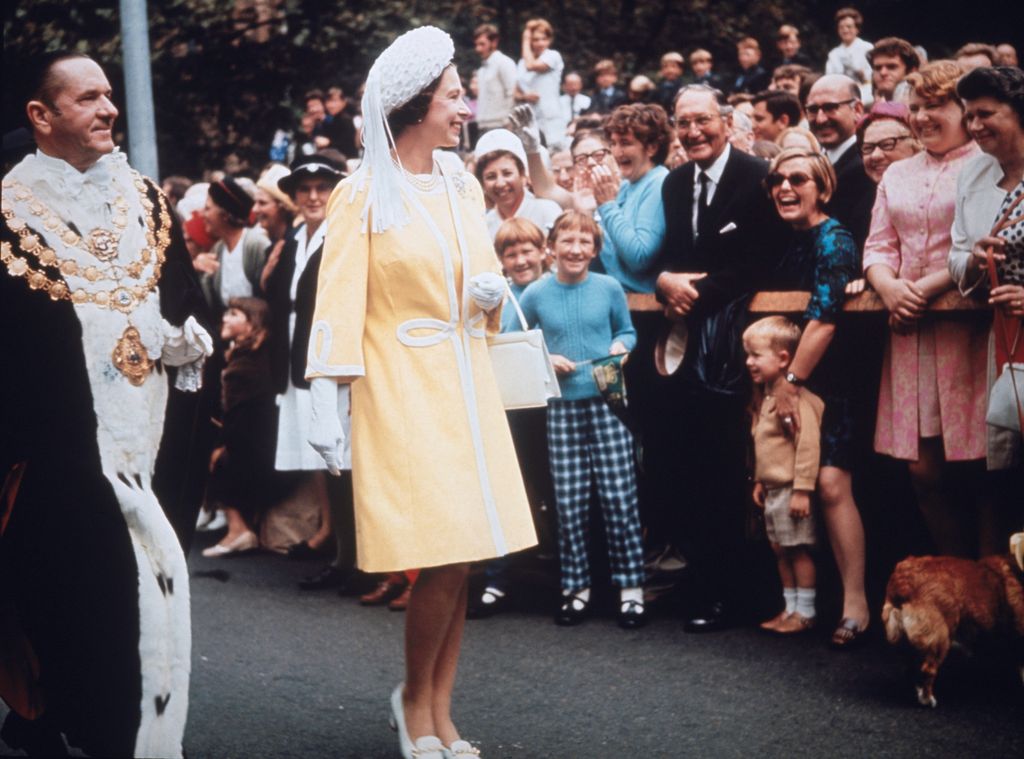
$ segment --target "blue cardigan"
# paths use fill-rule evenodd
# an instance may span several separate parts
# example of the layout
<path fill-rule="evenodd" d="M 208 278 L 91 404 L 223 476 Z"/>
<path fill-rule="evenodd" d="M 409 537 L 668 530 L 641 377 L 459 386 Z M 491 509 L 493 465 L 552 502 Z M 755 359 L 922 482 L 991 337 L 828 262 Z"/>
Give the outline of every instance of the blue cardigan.
<path fill-rule="evenodd" d="M 637 183 L 623 182 L 616 199 L 601 205 L 597 208 L 604 237 L 604 244 L 600 254 L 600 261 L 606 273 L 616 279 L 630 292 L 653 293 L 658 273 L 656 261 L 665 233 L 665 220 L 662 199 L 662 185 L 669 172 L 664 166 L 658 165 L 650 169 Z"/>
<path fill-rule="evenodd" d="M 612 344 L 618 340 L 630 351 L 636 344 L 636 332 L 632 324 L 624 291 L 621 285 L 610 276 L 589 272 L 583 281 L 572 285 L 559 282 L 556 275 L 545 277 L 529 285 L 520 300 L 528 325 L 541 328 L 550 353 L 562 355 L 576 362 L 606 357 Z M 600 396 L 590 364 L 585 364 L 572 373 L 558 377 L 563 400 L 581 400 Z"/>

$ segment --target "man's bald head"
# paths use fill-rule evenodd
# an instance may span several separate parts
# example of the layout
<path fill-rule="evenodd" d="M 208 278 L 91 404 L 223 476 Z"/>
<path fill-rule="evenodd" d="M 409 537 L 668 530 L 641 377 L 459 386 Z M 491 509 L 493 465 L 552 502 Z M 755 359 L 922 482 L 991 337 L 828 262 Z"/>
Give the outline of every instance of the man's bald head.
<path fill-rule="evenodd" d="M 843 74 L 830 74 L 821 77 L 814 83 L 809 92 L 805 109 L 811 130 L 825 148 L 836 148 L 855 134 L 857 120 L 863 113 L 859 87 L 853 79 Z"/>

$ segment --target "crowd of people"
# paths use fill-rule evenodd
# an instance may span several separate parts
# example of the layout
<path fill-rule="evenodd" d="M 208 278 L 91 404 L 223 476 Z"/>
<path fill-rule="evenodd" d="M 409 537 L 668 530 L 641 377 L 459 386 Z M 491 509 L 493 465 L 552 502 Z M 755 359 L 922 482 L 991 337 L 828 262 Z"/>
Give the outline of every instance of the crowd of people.
<path fill-rule="evenodd" d="M 935 552 L 966 557 L 1001 552 L 1021 518 L 1021 324 L 1024 312 L 1024 78 L 1011 45 L 966 44 L 950 59 L 928 61 L 924 49 L 900 38 L 860 39 L 861 14 L 847 7 L 835 14 L 839 44 L 818 67 L 802 51 L 796 26 L 779 27 L 775 68 L 766 68 L 758 39 L 739 39 L 735 76 L 721 76 L 706 49 L 664 54 L 657 82 L 638 74 L 622 89 L 615 61 L 602 59 L 587 73 L 568 68 L 546 19 L 527 22 L 513 61 L 490 23 L 474 30 L 480 68 L 457 76 L 447 34 L 428 27 L 401 38 L 374 64 L 360 108 L 338 87 L 308 91 L 300 130 L 275 134 L 269 163 L 256 179 L 216 171 L 199 182 L 169 176 L 162 187 L 178 218 L 204 306 L 168 314 L 163 361 L 202 389 L 194 432 L 210 451 L 200 529 L 225 531 L 202 555 L 218 559 L 259 548 L 260 521 L 278 501 L 300 488 L 317 529 L 287 549 L 293 559 L 330 558 L 302 589 L 359 589 L 357 565 L 376 583 L 359 600 L 409 611 L 407 682 L 391 698 L 402 735 L 441 735 L 451 756 L 471 753 L 446 714 L 464 617 L 493 616 L 516 595 L 515 553 L 537 543 L 558 553 L 561 594 L 554 622 L 574 626 L 590 616 L 595 590 L 592 514 L 601 514 L 618 623 L 628 630 L 645 626 L 659 575 L 685 567 L 685 630 L 704 633 L 749 620 L 776 634 L 798 634 L 815 627 L 820 602 L 815 575 L 828 556 L 813 549 L 823 536 L 838 570 L 840 601 L 831 644 L 841 650 L 862 641 L 873 617 L 865 584 L 868 540 L 859 499 L 878 455 L 902 463 Z M 545 407 L 493 413 L 500 403 L 477 336 L 540 328 L 560 387 Z M 119 265 L 84 278 L 115 283 L 110 293 L 77 295 L 28 268 L 4 240 L 7 271 L 78 305 L 124 298 L 114 365 L 137 386 L 152 370 L 129 316 L 144 293 L 122 287 Z M 758 516 L 778 567 L 777 598 L 751 579 L 750 515 Z M 807 304 L 760 320 L 749 313 L 756 291 L 809 292 Z M 884 326 L 843 307 L 872 290 L 888 318 Z M 421 51 L 430 54 L 413 93 L 396 76 Z M 967 319 L 938 314 L 930 305 L 959 293 Z M 482 512 L 452 508 L 451 495 L 480 492 Z M 23 223 L 5 227 L 25 252 L 39 250 Z M 33 125 L 41 148 L 49 143 L 44 99 Z M 479 562 L 483 583 L 466 599 L 468 562 Z M 5 203 L 27 200 L 15 179 L 5 179 Z M 608 393 L 608 375 L 625 380 L 625 404 Z M 111 242 L 94 233 L 88 250 L 102 261 Z M 450 340 L 454 359 L 442 361 L 432 349 Z M 174 524 L 187 551 L 193 526 Z M 62 274 L 77 277 L 77 265 L 59 258 Z M 451 321 L 420 316 L 453 308 Z M 193 312 L 213 328 L 201 337 Z M 424 448 L 444 428 L 444 446 Z M 94 79 L 93 62 L 74 64 Z"/>
<path fill-rule="evenodd" d="M 556 518 L 564 599 L 555 620 L 569 625 L 583 620 L 589 605 L 588 528 L 592 477 L 604 518 L 623 627 L 644 623 L 644 556 L 649 581 L 660 566 L 685 564 L 692 579 L 690 630 L 716 629 L 749 604 L 738 576 L 751 472 L 749 405 L 751 387 L 740 338 L 751 294 L 757 290 L 810 290 L 798 344 L 764 350 L 785 358 L 787 370 L 767 395 L 784 421 L 784 439 L 800 441 L 807 398 L 821 398 L 820 463 L 793 496 L 768 499 L 820 517 L 842 580 L 842 614 L 832 642 L 841 647 L 860 638 L 871 620 L 864 584 L 866 540 L 853 486 L 864 448 L 904 462 L 936 550 L 964 556 L 1001 550 L 1014 514 L 1002 479 L 983 468 L 1019 469 L 1019 436 L 986 423 L 988 389 L 1009 358 L 992 350 L 987 320 L 925 317 L 930 302 L 957 287 L 966 295 L 981 287 L 985 245 L 995 245 L 1000 279 L 988 296 L 1009 321 L 1019 318 L 1021 290 L 1010 225 L 993 237 L 960 176 L 966 166 L 1006 167 L 990 191 L 1012 200 L 1019 191 L 1021 74 L 1011 45 L 966 44 L 951 59 L 929 62 L 923 48 L 893 36 L 871 43 L 860 38 L 861 14 L 845 7 L 834 16 L 839 43 L 817 69 L 802 51 L 796 26 L 779 27 L 775 68 L 766 68 L 758 39 L 738 40 L 736 76 L 719 76 L 704 49 L 663 55 L 657 83 L 638 75 L 623 90 L 614 61 L 600 60 L 588 75 L 571 69 L 553 46 L 554 30 L 543 18 L 525 24 L 516 60 L 502 52 L 497 27 L 484 23 L 473 36 L 481 67 L 464 75 L 468 111 L 456 156 L 478 177 L 487 204 L 486 224 L 513 295 L 521 299 L 528 326 L 543 329 L 563 391 L 546 412 L 509 412 L 517 450 L 537 520 Z M 360 164 L 356 138 L 364 117 L 334 88 L 308 91 L 301 135 L 291 141 L 292 169 L 272 162 L 256 183 L 238 177 L 180 190 L 183 221 L 212 309 L 221 314 L 231 298 L 267 297 L 272 315 L 269 344 L 281 399 L 277 470 L 286 444 L 305 459 L 297 418 L 310 414 L 303 385 L 305 352 L 313 297 L 326 198 L 337 181 Z M 340 587 L 352 579 L 350 483 L 330 495 L 318 484 L 321 531 L 291 553 L 308 558 L 338 536 L 337 559 L 302 587 Z M 605 356 L 627 352 L 628 430 L 600 399 L 590 363 Z M 470 605 L 470 616 L 488 616 L 506 606 L 511 590 L 507 560 L 485 568 L 483 588 Z M 876 292 L 889 316 L 887 335 L 841 316 L 844 300 L 868 288 Z M 595 282 L 620 293 L 655 293 L 665 315 L 637 310 L 623 323 L 623 297 L 605 314 Z M 222 556 L 257 545 L 253 531 L 230 520 L 226 537 L 205 553 Z M 389 600 L 411 587 L 403 574 L 390 574 L 363 598 L 368 604 Z M 797 590 L 812 587 L 782 571 L 787 605 L 776 622 L 795 616 Z M 784 632 L 807 629 L 814 611 L 802 595 L 800 622 L 781 625 Z M 948 483 L 965 476 L 971 509 L 956 501 Z M 304 189 L 304 171 L 323 180 L 311 203 Z M 507 304 L 501 328 L 521 329 L 515 310 Z"/>

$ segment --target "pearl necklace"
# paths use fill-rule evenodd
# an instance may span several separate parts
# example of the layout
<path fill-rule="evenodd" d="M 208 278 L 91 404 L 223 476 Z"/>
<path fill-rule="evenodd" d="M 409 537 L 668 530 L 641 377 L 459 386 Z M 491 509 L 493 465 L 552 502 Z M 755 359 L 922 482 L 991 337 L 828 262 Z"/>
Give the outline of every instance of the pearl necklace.
<path fill-rule="evenodd" d="M 408 171 L 396 158 L 393 158 L 393 163 L 401 172 L 406 181 L 415 189 L 420 192 L 427 193 L 433 191 L 440 181 L 440 176 L 439 167 L 436 161 L 432 161 L 432 170 L 430 175 L 426 178 Z"/>

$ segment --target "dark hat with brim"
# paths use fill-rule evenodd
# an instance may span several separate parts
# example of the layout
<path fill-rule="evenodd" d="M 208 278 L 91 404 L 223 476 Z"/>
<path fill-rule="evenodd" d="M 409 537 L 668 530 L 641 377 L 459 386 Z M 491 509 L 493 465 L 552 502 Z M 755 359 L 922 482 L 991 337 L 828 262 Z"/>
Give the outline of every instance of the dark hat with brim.
<path fill-rule="evenodd" d="M 317 177 L 323 178 L 335 184 L 345 177 L 344 168 L 334 160 L 321 154 L 298 156 L 290 166 L 290 173 L 278 181 L 278 188 L 283 192 L 294 198 L 296 189 L 301 180 Z"/>
<path fill-rule="evenodd" d="M 237 220 L 247 221 L 254 204 L 254 199 L 233 179 L 227 177 L 219 181 L 211 183 L 209 189 L 209 197 L 215 204 Z"/>

